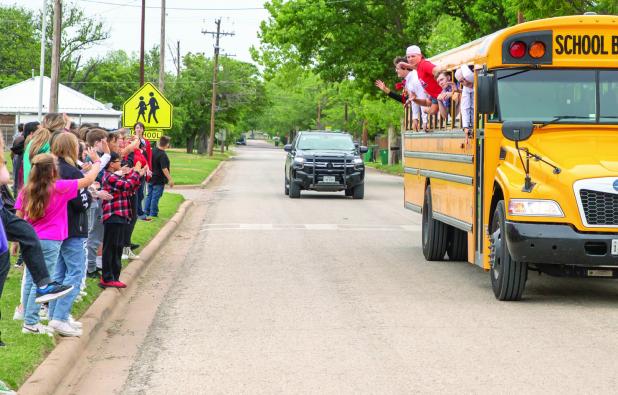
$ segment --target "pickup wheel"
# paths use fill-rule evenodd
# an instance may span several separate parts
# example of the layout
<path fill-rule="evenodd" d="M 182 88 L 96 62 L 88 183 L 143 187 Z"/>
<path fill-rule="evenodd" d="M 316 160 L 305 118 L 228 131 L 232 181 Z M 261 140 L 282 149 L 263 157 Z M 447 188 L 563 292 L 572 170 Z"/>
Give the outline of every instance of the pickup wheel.
<path fill-rule="evenodd" d="M 289 181 L 286 176 L 284 179 L 284 191 L 285 195 L 289 195 Z"/>
<path fill-rule="evenodd" d="M 348 197 L 353 196 L 353 189 L 351 188 L 346 188 L 345 191 L 345 196 Z"/>
<path fill-rule="evenodd" d="M 449 233 L 449 237 L 447 249 L 447 253 L 450 260 L 455 261 L 466 261 L 468 256 L 467 251 L 468 244 L 467 232 L 457 228 L 450 226 Z"/>
<path fill-rule="evenodd" d="M 300 186 L 296 183 L 292 181 L 289 184 L 289 197 L 292 198 L 300 198 L 301 193 L 300 192 Z"/>
<path fill-rule="evenodd" d="M 496 207 L 493 217 L 490 230 L 490 261 L 491 265 L 490 274 L 492 288 L 497 299 L 504 301 L 516 301 L 521 299 L 527 278 L 527 264 L 516 261 L 511 257 L 506 241 L 505 228 L 505 216 L 504 201 L 499 201 Z"/>
<path fill-rule="evenodd" d="M 364 197 L 364 183 L 358 185 L 353 188 L 353 199 L 363 199 Z"/>
<path fill-rule="evenodd" d="M 443 260 L 447 249 L 448 235 L 448 225 L 445 224 L 433 218 L 431 196 L 431 187 L 427 186 L 425 193 L 424 203 L 422 211 L 422 244 L 423 254 L 428 261 L 438 261 Z"/>

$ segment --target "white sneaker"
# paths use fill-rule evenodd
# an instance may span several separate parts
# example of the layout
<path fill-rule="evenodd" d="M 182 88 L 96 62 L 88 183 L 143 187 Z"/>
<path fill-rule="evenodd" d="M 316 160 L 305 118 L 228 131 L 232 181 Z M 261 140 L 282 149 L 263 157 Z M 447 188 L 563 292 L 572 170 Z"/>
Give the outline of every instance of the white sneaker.
<path fill-rule="evenodd" d="M 44 304 L 42 304 L 39 313 L 39 319 L 42 321 L 47 321 L 49 320 L 48 313 L 48 305 Z"/>
<path fill-rule="evenodd" d="M 27 334 L 45 334 L 51 337 L 53 336 L 54 330 L 52 327 L 47 326 L 40 323 L 39 323 L 32 325 L 28 325 L 24 324 L 22 327 L 22 333 Z"/>
<path fill-rule="evenodd" d="M 78 337 L 82 335 L 82 330 L 74 327 L 68 322 L 65 322 L 57 320 L 53 320 L 49 322 L 49 326 L 55 330 L 59 335 L 67 337 L 72 337 L 76 336 Z"/>
<path fill-rule="evenodd" d="M 123 252 L 121 258 L 123 260 L 125 260 L 129 258 L 127 252 L 128 248 L 124 247 L 126 248 L 123 248 Z"/>
<path fill-rule="evenodd" d="M 24 320 L 24 313 L 23 309 L 20 309 L 20 306 L 16 306 L 13 318 L 13 320 L 17 320 L 22 321 Z"/>
<path fill-rule="evenodd" d="M 73 316 L 71 315 L 69 315 L 68 323 L 73 327 L 80 330 L 83 328 L 83 324 L 81 322 L 74 320 Z"/>
<path fill-rule="evenodd" d="M 139 255 L 134 254 L 131 248 L 127 247 L 127 255 L 129 260 L 134 260 L 139 259 Z"/>

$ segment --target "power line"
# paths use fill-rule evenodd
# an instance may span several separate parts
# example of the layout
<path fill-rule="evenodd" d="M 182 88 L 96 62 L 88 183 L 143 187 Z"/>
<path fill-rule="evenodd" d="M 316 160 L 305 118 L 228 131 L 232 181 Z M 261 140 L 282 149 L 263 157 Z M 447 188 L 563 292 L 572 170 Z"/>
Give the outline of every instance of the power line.
<path fill-rule="evenodd" d="M 167 10 L 172 10 L 195 11 L 243 11 L 260 10 L 264 10 L 264 7 L 255 7 L 233 8 L 205 8 L 183 7 L 166 7 Z M 84 2 L 109 5 L 129 7 L 140 7 L 139 5 L 135 5 L 120 3 L 116 3 L 104 1 L 94 0 L 81 0 Z M 156 9 L 160 9 L 160 6 L 146 6 L 146 8 Z"/>

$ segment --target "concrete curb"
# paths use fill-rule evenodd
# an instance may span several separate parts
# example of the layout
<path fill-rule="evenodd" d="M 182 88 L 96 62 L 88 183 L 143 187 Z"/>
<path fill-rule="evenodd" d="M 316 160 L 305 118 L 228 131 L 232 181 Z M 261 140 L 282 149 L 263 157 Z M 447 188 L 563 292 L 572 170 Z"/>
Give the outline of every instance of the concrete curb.
<path fill-rule="evenodd" d="M 207 185 L 211 180 L 219 171 L 227 161 L 224 160 L 224 161 L 219 162 L 218 166 L 214 169 L 211 173 L 200 185 L 201 188 L 203 188 L 207 186 Z M 228 159 L 229 160 L 232 158 Z"/>
<path fill-rule="evenodd" d="M 19 389 L 18 394 L 23 395 L 35 394 L 40 395 L 54 394 L 62 380 L 70 371 L 82 353 L 102 327 L 102 323 L 109 317 L 120 303 L 126 291 L 117 289 L 105 289 L 79 320 L 83 323 L 83 335 L 78 338 L 61 338 L 56 347 Z M 177 212 L 163 227 L 140 253 L 140 259 L 132 262 L 122 271 L 121 280 L 128 285 L 127 291 L 136 286 L 137 281 L 148 265 L 149 261 L 180 224 L 189 208 L 193 203 L 190 199 L 181 204 Z"/>
<path fill-rule="evenodd" d="M 201 189 L 206 187 L 206 186 L 210 181 L 218 172 L 224 164 L 226 162 L 232 159 L 232 157 L 231 157 L 226 160 L 220 161 L 216 168 L 214 169 L 204 181 L 199 184 L 180 185 L 176 185 L 175 188 L 180 189 Z"/>

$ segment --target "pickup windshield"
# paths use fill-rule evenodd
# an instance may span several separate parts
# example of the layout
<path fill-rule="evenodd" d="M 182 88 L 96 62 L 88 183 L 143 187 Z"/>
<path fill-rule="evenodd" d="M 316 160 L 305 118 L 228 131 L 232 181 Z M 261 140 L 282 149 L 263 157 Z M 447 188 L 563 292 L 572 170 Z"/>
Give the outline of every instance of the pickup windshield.
<path fill-rule="evenodd" d="M 304 150 L 340 150 L 351 151 L 355 149 L 354 144 L 350 135 L 342 134 L 310 133 L 301 135 L 297 144 L 297 149 Z"/>
<path fill-rule="evenodd" d="M 498 112 L 492 116 L 492 120 L 511 121 L 532 121 L 536 123 L 575 123 L 579 124 L 610 123 L 618 123 L 618 70 L 599 70 L 577 69 L 559 70 L 509 69 L 495 71 L 498 82 Z"/>

